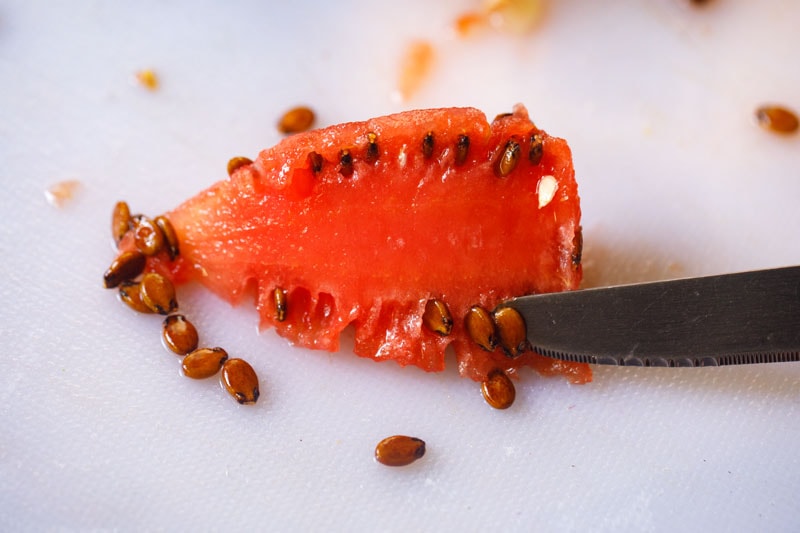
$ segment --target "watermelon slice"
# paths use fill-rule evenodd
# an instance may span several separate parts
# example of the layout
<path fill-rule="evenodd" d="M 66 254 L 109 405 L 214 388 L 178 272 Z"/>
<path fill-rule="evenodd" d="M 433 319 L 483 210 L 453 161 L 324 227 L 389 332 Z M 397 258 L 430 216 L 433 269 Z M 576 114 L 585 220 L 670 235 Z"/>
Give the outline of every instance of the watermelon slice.
<path fill-rule="evenodd" d="M 463 320 L 472 306 L 479 305 L 490 311 L 503 300 L 520 295 L 576 289 L 580 281 L 580 205 L 568 143 L 537 129 L 521 104 L 512 113 L 500 115 L 490 124 L 479 110 L 462 108 L 414 111 L 297 134 L 260 153 L 255 161 L 237 158 L 229 176 L 167 214 L 180 244 L 180 255 L 173 261 L 165 252 L 148 260 L 148 268 L 168 275 L 177 284 L 196 281 L 234 305 L 254 293 L 262 327 L 271 327 L 299 347 L 336 351 L 344 328 L 355 327 L 355 354 L 438 372 L 445 367 L 445 348 L 453 346 L 461 375 L 481 381 L 495 368 L 509 373 L 528 365 L 545 374 L 564 374 L 573 382 L 589 382 L 592 373 L 587 365 L 557 361 L 528 352 L 512 359 L 499 348 L 489 352 L 471 340 Z M 443 333 L 434 331 L 422 322 L 426 307 L 431 299 L 450 312 L 453 326 Z"/>

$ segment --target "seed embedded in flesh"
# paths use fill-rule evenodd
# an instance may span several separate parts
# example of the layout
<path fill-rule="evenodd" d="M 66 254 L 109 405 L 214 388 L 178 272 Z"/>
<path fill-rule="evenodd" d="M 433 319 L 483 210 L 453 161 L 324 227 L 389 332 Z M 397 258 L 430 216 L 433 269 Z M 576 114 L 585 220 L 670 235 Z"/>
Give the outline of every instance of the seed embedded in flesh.
<path fill-rule="evenodd" d="M 192 351 L 182 360 L 182 369 L 185 376 L 194 379 L 205 379 L 214 376 L 222 368 L 224 363 L 228 360 L 228 354 L 224 349 L 217 347 L 212 348 L 200 348 Z"/>
<path fill-rule="evenodd" d="M 230 177 L 235 173 L 235 171 L 244 166 L 252 164 L 253 162 L 252 160 L 246 157 L 242 156 L 237 156 L 232 158 L 228 161 L 227 168 L 227 172 Z"/>
<path fill-rule="evenodd" d="M 543 154 L 543 139 L 541 134 L 534 134 L 531 138 L 531 142 L 528 157 L 529 155 L 529 161 L 534 165 L 538 165 L 541 161 Z"/>
<path fill-rule="evenodd" d="M 496 310 L 493 314 L 499 344 L 508 357 L 514 358 L 517 357 L 531 348 L 527 339 L 527 331 L 524 319 L 520 313 L 515 309 L 511 307 L 503 307 Z"/>
<path fill-rule="evenodd" d="M 800 121 L 796 113 L 782 106 L 772 105 L 759 107 L 756 111 L 756 117 L 758 122 L 762 127 L 775 133 L 788 134 L 796 132 L 800 126 Z"/>
<path fill-rule="evenodd" d="M 275 317 L 278 322 L 282 322 L 285 321 L 287 312 L 287 298 L 286 291 L 278 287 L 273 290 L 273 299 L 275 306 Z"/>
<path fill-rule="evenodd" d="M 133 281 L 123 281 L 119 287 L 119 297 L 122 302 L 135 311 L 147 314 L 154 313 L 151 309 L 144 304 L 141 298 L 140 283 Z"/>
<path fill-rule="evenodd" d="M 221 382 L 226 390 L 241 404 L 254 404 L 260 396 L 258 378 L 253 368 L 245 361 L 241 359 L 235 358 L 226 360 L 222 368 Z"/>
<path fill-rule="evenodd" d="M 160 229 L 156 225 L 153 220 L 145 216 L 140 216 L 134 228 L 134 243 L 137 249 L 146 256 L 151 256 L 156 254 L 163 249 L 164 243 L 164 236 Z"/>
<path fill-rule="evenodd" d="M 445 303 L 437 299 L 432 299 L 427 301 L 424 312 L 422 316 L 422 323 L 430 330 L 443 336 L 447 336 L 451 333 L 453 325 L 453 321 L 448 308 Z"/>
<path fill-rule="evenodd" d="M 105 288 L 114 288 L 120 285 L 123 281 L 127 281 L 137 277 L 143 272 L 146 262 L 146 257 L 141 253 L 137 251 L 127 251 L 120 254 L 111 264 L 104 274 L 104 284 Z"/>
<path fill-rule="evenodd" d="M 497 336 L 494 322 L 489 312 L 481 306 L 476 305 L 470 308 L 465 318 L 465 326 L 471 339 L 482 348 L 487 351 L 492 352 L 497 345 Z"/>
<path fill-rule="evenodd" d="M 178 239 L 173 226 L 165 216 L 161 215 L 155 218 L 154 222 L 157 228 L 161 231 L 164 241 L 164 245 L 171 260 L 175 260 L 179 254 L 179 250 Z"/>
<path fill-rule="evenodd" d="M 431 130 L 424 135 L 422 142 L 422 151 L 423 155 L 426 159 L 432 157 L 434 148 L 434 134 Z"/>
<path fill-rule="evenodd" d="M 419 438 L 402 435 L 395 435 L 382 440 L 376 445 L 375 452 L 375 457 L 376 461 L 386 466 L 397 467 L 409 465 L 424 456 L 426 449 L 425 442 Z"/>
<path fill-rule="evenodd" d="M 113 237 L 116 245 L 118 245 L 127 232 L 131 229 L 131 215 L 129 207 L 127 203 L 123 201 L 120 201 L 116 203 L 112 212 L 111 228 Z"/>
<path fill-rule="evenodd" d="M 198 333 L 194 325 L 181 314 L 174 314 L 169 316 L 163 321 L 162 332 L 162 338 L 166 347 L 171 351 L 179 355 L 185 355 L 197 349 L 199 338 Z"/>
<path fill-rule="evenodd" d="M 496 409 L 507 409 L 514 403 L 515 397 L 515 387 L 513 383 L 506 373 L 500 369 L 494 369 L 488 375 L 486 380 L 482 382 L 481 388 L 484 399 L 490 406 Z"/>
<path fill-rule="evenodd" d="M 344 149 L 340 151 L 339 156 L 340 165 L 339 172 L 345 177 L 349 177 L 353 174 L 354 170 L 353 165 L 353 159 L 352 155 L 348 149 Z"/>
<path fill-rule="evenodd" d="M 163 276 L 155 272 L 151 272 L 144 275 L 140 283 L 141 298 L 144 304 L 154 312 L 159 314 L 166 315 L 178 309 L 174 286 L 170 280 Z"/>
<path fill-rule="evenodd" d="M 469 149 L 470 144 L 470 140 L 467 135 L 461 134 L 458 138 L 456 143 L 455 158 L 455 165 L 462 165 L 466 161 Z"/>
<path fill-rule="evenodd" d="M 378 159 L 380 154 L 379 149 L 377 142 L 377 135 L 370 131 L 367 135 L 368 142 L 366 154 L 364 159 L 369 163 L 374 163 Z"/>
<path fill-rule="evenodd" d="M 495 172 L 497 176 L 503 178 L 508 176 L 515 168 L 518 162 L 521 149 L 519 143 L 512 139 L 507 142 L 495 165 Z"/>
<path fill-rule="evenodd" d="M 571 259 L 573 266 L 577 268 L 581 263 L 582 259 L 583 242 L 582 227 L 579 225 L 572 239 L 572 245 L 573 249 L 571 255 Z"/>
<path fill-rule="evenodd" d="M 318 152 L 313 151 L 308 154 L 309 165 L 311 169 L 314 174 L 318 174 L 322 170 L 323 162 L 323 158 Z"/>
<path fill-rule="evenodd" d="M 281 133 L 288 134 L 298 133 L 306 131 L 313 126 L 315 119 L 315 114 L 309 107 L 303 106 L 298 106 L 287 111 L 281 118 L 278 124 L 278 128 Z"/>

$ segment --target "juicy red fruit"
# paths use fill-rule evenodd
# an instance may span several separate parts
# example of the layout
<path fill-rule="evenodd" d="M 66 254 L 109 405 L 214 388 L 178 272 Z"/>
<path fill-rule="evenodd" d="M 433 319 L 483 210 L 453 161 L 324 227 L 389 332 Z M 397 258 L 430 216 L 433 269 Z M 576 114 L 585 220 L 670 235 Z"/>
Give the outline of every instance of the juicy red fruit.
<path fill-rule="evenodd" d="M 479 110 L 458 108 L 415 111 L 298 134 L 261 153 L 253 163 L 239 166 L 228 180 L 221 181 L 167 214 L 180 243 L 180 257 L 172 263 L 164 254 L 150 261 L 150 266 L 169 273 L 176 283 L 196 280 L 235 305 L 254 287 L 262 327 L 270 326 L 299 346 L 337 351 L 341 331 L 352 324 L 355 329 L 355 352 L 361 356 L 415 365 L 429 371 L 443 370 L 445 347 L 453 345 L 461 374 L 482 381 L 494 367 L 510 372 L 525 364 L 545 373 L 563 373 L 576 383 L 591 380 L 589 366 L 555 361 L 529 352 L 511 360 L 499 350 L 489 353 L 470 341 L 462 320 L 471 306 L 480 305 L 490 310 L 503 300 L 519 295 L 576 289 L 580 281 L 580 207 L 569 148 L 564 140 L 549 136 L 531 122 L 523 105 L 489 123 Z M 421 318 L 429 299 L 444 301 L 453 318 L 452 332 L 444 337 L 424 327 Z M 285 291 L 285 315 L 275 308 L 275 288 Z M 506 152 L 511 140 L 517 148 L 515 155 Z"/>

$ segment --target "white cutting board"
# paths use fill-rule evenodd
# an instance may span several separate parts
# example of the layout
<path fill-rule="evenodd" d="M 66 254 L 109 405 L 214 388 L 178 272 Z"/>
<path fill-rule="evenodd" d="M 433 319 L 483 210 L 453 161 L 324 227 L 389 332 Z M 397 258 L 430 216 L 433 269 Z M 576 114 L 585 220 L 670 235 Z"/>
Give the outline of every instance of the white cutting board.
<path fill-rule="evenodd" d="M 800 136 L 781 138 L 754 125 L 753 110 L 770 100 L 800 109 L 800 3 L 787 1 L 712 0 L 700 10 L 683 0 L 624 2 L 553 1 L 539 30 L 523 38 L 491 33 L 465 41 L 450 33 L 451 20 L 477 2 L 303 3 L 151 1 L 127 2 L 6 0 L 0 7 L 0 177 L 3 216 L 0 235 L 2 369 L 0 379 L 0 530 L 85 529 L 248 530 L 426 530 L 773 531 L 798 529 L 800 481 L 800 364 L 693 370 L 596 368 L 594 383 L 579 387 L 523 371 L 515 405 L 505 413 L 486 407 L 476 384 L 459 378 L 453 368 L 436 375 L 353 357 L 348 340 L 337 355 L 292 348 L 270 330 L 257 334 L 255 309 L 248 305 L 233 309 L 199 288 L 178 295 L 205 341 L 250 360 L 262 379 L 262 397 L 254 408 L 238 406 L 213 380 L 198 383 L 179 376 L 178 360 L 159 345 L 160 319 L 132 313 L 101 287 L 101 274 L 113 257 L 107 224 L 113 202 L 125 198 L 134 210 L 157 215 L 223 177 L 229 156 L 254 154 L 280 140 L 274 125 L 281 112 L 300 102 L 312 105 L 322 126 L 418 107 L 472 105 L 492 116 L 524 101 L 538 125 L 571 142 L 583 201 L 586 286 L 800 264 Z M 413 100 L 401 104 L 392 98 L 402 49 L 413 38 L 430 39 L 439 53 L 432 77 Z M 426 439 L 429 453 L 408 469 L 389 469 L 372 461 L 374 444 L 396 432 Z M 69 178 L 82 183 L 74 198 L 59 210 L 44 201 L 47 186 Z M 134 72 L 153 67 L 162 85 L 153 93 L 134 82 Z"/>

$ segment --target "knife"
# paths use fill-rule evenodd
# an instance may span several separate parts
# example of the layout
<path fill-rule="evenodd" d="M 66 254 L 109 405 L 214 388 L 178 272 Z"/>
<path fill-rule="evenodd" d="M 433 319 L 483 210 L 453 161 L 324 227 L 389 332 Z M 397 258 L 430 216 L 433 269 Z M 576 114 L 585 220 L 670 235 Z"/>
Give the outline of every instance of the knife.
<path fill-rule="evenodd" d="M 800 361 L 800 266 L 722 275 L 525 296 L 506 301 L 503 305 L 514 308 L 521 313 L 526 323 L 528 340 L 534 351 L 546 356 L 567 361 L 629 366 L 688 367 Z"/>

